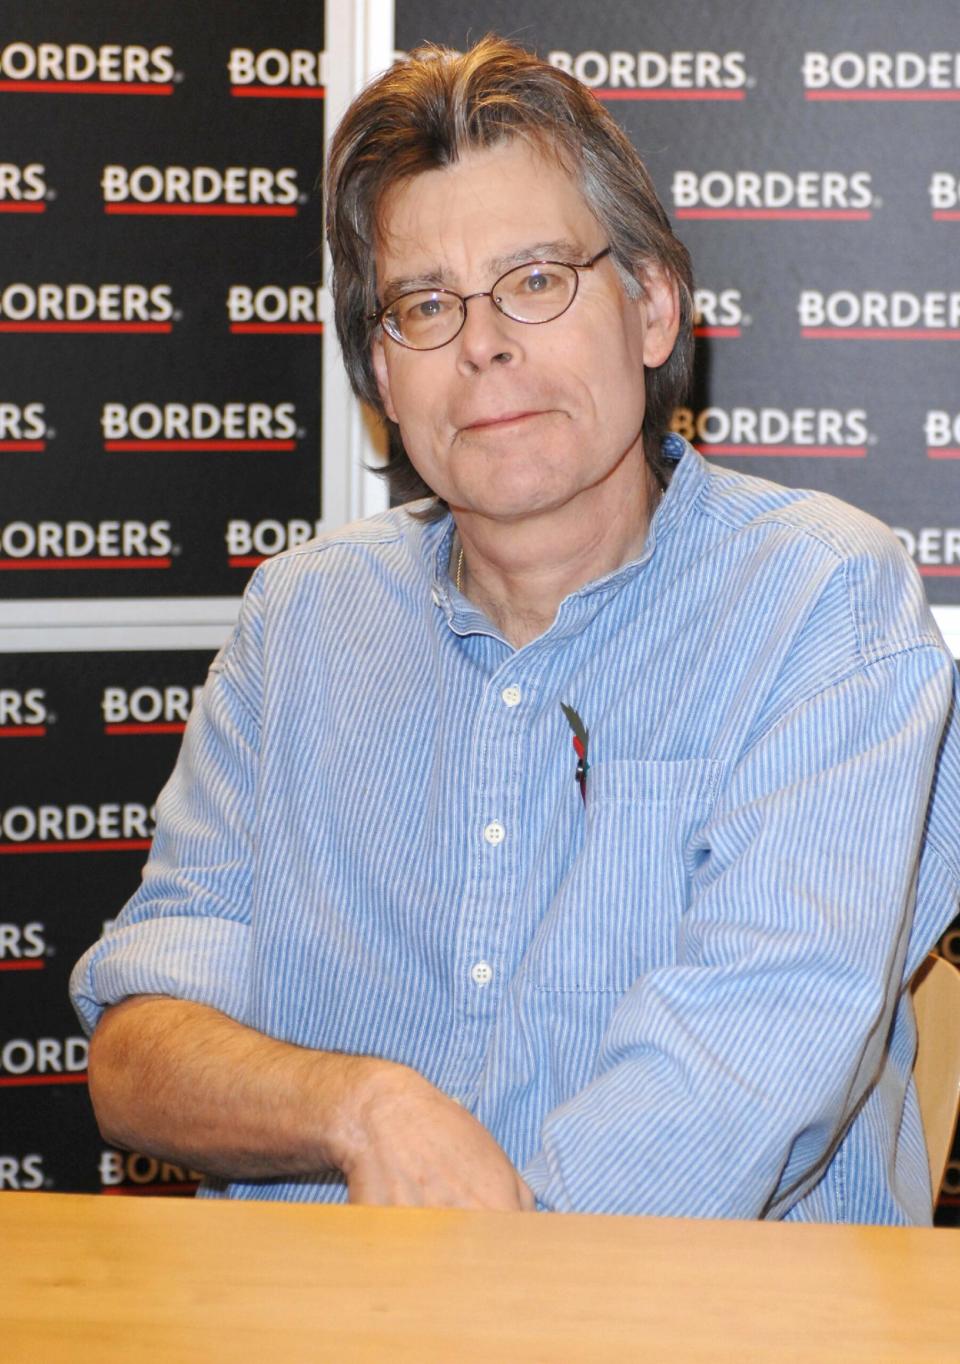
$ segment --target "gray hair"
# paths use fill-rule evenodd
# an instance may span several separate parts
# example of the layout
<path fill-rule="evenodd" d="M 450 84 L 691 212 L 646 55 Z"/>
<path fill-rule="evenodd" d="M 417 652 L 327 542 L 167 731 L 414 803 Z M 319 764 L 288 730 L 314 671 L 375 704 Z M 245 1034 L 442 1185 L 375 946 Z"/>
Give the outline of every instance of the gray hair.
<path fill-rule="evenodd" d="M 643 162 L 625 134 L 582 83 L 520 47 L 490 34 L 463 55 L 433 44 L 419 48 L 368 86 L 351 104 L 333 137 L 326 175 L 326 228 L 332 259 L 336 328 L 353 391 L 375 409 L 388 428 L 390 458 L 385 470 L 395 502 L 432 494 L 410 462 L 397 425 L 387 418 L 377 387 L 370 352 L 372 315 L 378 308 L 374 256 L 384 195 L 394 186 L 424 172 L 454 165 L 465 152 L 491 147 L 521 136 L 560 159 L 577 181 L 587 205 L 607 232 L 614 261 L 629 298 L 643 297 L 645 273 L 657 268 L 678 286 L 681 324 L 673 351 L 663 365 L 647 371 L 643 440 L 646 460 L 661 486 L 666 486 L 668 466 L 660 450 L 674 410 L 689 389 L 693 355 L 693 281 L 688 251 L 675 235 Z"/>

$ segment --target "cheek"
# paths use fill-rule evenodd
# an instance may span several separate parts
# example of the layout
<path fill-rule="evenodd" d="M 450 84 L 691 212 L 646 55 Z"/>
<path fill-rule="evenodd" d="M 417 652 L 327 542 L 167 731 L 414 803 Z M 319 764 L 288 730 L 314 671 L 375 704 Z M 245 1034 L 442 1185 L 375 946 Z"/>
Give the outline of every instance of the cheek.
<path fill-rule="evenodd" d="M 400 424 L 419 429 L 432 425 L 438 416 L 443 388 L 438 366 L 430 364 L 426 356 L 402 354 L 388 362 L 388 370 L 390 394 Z"/>

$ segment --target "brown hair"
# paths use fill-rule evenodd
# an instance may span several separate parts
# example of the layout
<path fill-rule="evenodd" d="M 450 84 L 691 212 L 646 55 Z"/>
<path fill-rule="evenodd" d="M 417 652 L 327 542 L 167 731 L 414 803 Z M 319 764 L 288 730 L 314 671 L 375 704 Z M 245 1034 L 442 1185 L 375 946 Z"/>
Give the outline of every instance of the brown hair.
<path fill-rule="evenodd" d="M 625 134 L 589 91 L 574 78 L 508 41 L 489 35 L 463 55 L 432 44 L 419 48 L 368 86 L 352 103 L 333 136 L 326 177 L 326 224 L 333 265 L 332 287 L 337 333 L 354 393 L 373 407 L 388 425 L 390 457 L 385 469 L 395 501 L 432 493 L 412 466 L 395 423 L 387 419 L 378 393 L 370 353 L 371 325 L 367 317 L 377 309 L 374 251 L 379 209 L 387 189 L 421 173 L 455 164 L 465 151 L 490 147 L 520 135 L 554 152 L 575 176 L 586 202 L 609 236 L 613 258 L 629 296 L 641 297 L 645 270 L 656 265 L 678 285 L 681 325 L 673 351 L 662 366 L 646 371 L 645 458 L 662 487 L 666 484 L 666 466 L 660 448 L 675 406 L 685 398 L 692 368 L 693 286 L 689 254 L 674 234 L 644 164 Z"/>

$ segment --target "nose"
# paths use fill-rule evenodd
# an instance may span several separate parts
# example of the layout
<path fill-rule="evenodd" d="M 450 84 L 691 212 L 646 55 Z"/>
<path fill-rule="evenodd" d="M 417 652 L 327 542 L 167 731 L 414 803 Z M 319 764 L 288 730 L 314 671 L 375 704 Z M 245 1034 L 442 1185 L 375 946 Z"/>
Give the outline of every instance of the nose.
<path fill-rule="evenodd" d="M 520 356 L 521 350 L 515 330 L 518 324 L 513 323 L 494 305 L 491 291 L 473 293 L 464 298 L 465 320 L 463 327 L 454 344 L 458 346 L 458 367 L 471 374 L 488 369 L 494 364 L 503 365 L 514 363 Z"/>

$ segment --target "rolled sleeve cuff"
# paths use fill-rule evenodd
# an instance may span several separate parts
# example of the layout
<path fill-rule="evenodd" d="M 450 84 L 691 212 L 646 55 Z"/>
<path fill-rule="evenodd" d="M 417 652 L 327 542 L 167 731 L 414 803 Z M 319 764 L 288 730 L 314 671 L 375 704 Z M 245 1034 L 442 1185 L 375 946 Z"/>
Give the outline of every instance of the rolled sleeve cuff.
<path fill-rule="evenodd" d="M 209 1005 L 243 1023 L 248 1006 L 248 977 L 249 925 L 224 919 L 165 917 L 114 928 L 90 948 L 77 963 L 70 978 L 71 1001 L 86 1032 L 91 1035 L 104 1009 L 132 995 L 159 994 Z"/>

